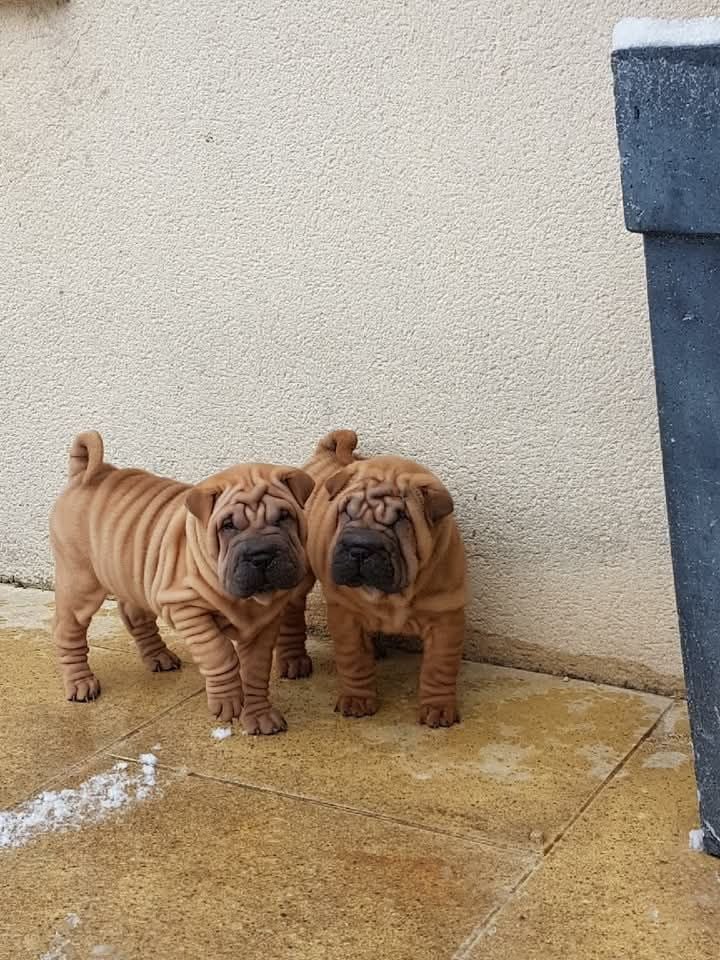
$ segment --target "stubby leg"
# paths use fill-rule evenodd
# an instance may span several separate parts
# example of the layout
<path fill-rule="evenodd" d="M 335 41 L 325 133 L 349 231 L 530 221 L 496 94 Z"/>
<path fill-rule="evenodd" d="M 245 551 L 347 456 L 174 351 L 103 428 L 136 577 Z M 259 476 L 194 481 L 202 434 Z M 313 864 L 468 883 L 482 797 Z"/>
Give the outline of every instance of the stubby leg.
<path fill-rule="evenodd" d="M 232 630 L 232 636 L 238 652 L 245 700 L 241 721 L 244 729 L 248 734 L 255 735 L 260 734 L 269 735 L 281 732 L 287 729 L 287 724 L 282 714 L 272 706 L 269 697 L 269 684 L 273 655 L 280 623 L 274 623 L 253 638 L 244 638 L 237 629 Z"/>
<path fill-rule="evenodd" d="M 361 623 L 353 614 L 339 606 L 328 605 L 328 627 L 333 643 L 336 664 L 340 685 L 339 695 L 335 709 L 344 716 L 357 718 L 374 714 L 377 710 L 374 645 L 370 636 L 364 631 Z"/>
<path fill-rule="evenodd" d="M 241 717 L 243 706 L 243 689 L 238 658 L 232 642 L 220 628 L 212 615 L 206 610 L 193 607 L 175 607 L 170 610 L 171 621 L 181 636 L 187 643 L 194 661 L 204 677 L 209 711 L 218 720 L 225 722 Z"/>
<path fill-rule="evenodd" d="M 105 591 L 90 570 L 65 570 L 59 562 L 56 568 L 55 613 L 53 635 L 58 654 L 66 698 L 71 701 L 80 702 L 94 701 L 100 694 L 100 683 L 89 667 L 88 654 L 87 631 L 93 616 L 101 606 L 106 596 Z"/>
<path fill-rule="evenodd" d="M 312 661 L 306 650 L 306 623 L 305 616 L 307 591 L 290 602 L 286 608 L 277 641 L 276 648 L 276 660 L 279 676 L 288 679 L 304 678 L 311 675 L 313 667 Z"/>
<path fill-rule="evenodd" d="M 178 670 L 181 666 L 180 658 L 168 649 L 161 637 L 158 629 L 157 620 L 154 614 L 131 603 L 122 602 L 118 601 L 118 609 L 123 623 L 135 641 L 141 658 L 148 669 L 153 672 L 161 672 Z"/>
<path fill-rule="evenodd" d="M 459 721 L 456 688 L 464 641 L 464 611 L 460 610 L 431 618 L 423 626 L 421 632 L 424 647 L 419 686 L 419 722 L 434 728 L 450 726 Z"/>

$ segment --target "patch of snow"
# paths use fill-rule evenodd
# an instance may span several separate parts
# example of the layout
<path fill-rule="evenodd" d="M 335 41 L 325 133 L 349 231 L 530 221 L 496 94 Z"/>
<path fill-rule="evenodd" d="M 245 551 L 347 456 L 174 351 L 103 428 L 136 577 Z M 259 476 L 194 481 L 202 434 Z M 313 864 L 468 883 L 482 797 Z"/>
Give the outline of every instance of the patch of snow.
<path fill-rule="evenodd" d="M 44 792 L 13 809 L 0 812 L 0 848 L 15 848 L 23 846 L 42 834 L 82 829 L 85 825 L 103 822 L 115 812 L 149 798 L 156 790 L 156 771 L 154 763 L 144 763 L 138 771 L 130 771 L 128 762 L 118 761 L 110 771 L 94 775 L 75 788 Z"/>
<path fill-rule="evenodd" d="M 689 832 L 689 849 L 696 852 L 704 852 L 704 834 L 702 829 L 694 829 Z"/>
<path fill-rule="evenodd" d="M 211 732 L 211 737 L 216 740 L 220 741 L 229 738 L 232 734 L 232 727 L 215 727 Z"/>
<path fill-rule="evenodd" d="M 613 31 L 612 42 L 613 50 L 647 47 L 676 47 L 720 45 L 720 17 L 710 17 L 683 19 L 659 19 L 644 17 L 642 18 L 626 18 L 619 21 Z"/>
<path fill-rule="evenodd" d="M 68 938 L 60 934 L 55 934 L 51 941 L 49 950 L 40 956 L 40 960 L 68 960 L 68 954 L 65 949 L 71 944 Z"/>
<path fill-rule="evenodd" d="M 146 753 L 138 756 L 138 761 L 143 765 L 148 765 L 155 766 L 158 762 L 158 758 L 152 753 Z"/>
<path fill-rule="evenodd" d="M 671 769 L 679 767 L 688 761 L 688 757 L 685 753 L 674 751 L 658 751 L 646 758 L 642 765 L 644 768 Z"/>
<path fill-rule="evenodd" d="M 422 781 L 427 781 L 432 779 L 432 773 L 426 772 L 413 772 L 412 775 L 415 780 Z"/>
<path fill-rule="evenodd" d="M 48 950 L 38 960 L 70 960 L 73 950 L 69 935 L 69 932 L 77 928 L 80 923 L 80 919 L 77 914 L 71 913 L 65 919 L 65 924 L 66 930 L 63 932 L 56 931 L 52 938 Z"/>

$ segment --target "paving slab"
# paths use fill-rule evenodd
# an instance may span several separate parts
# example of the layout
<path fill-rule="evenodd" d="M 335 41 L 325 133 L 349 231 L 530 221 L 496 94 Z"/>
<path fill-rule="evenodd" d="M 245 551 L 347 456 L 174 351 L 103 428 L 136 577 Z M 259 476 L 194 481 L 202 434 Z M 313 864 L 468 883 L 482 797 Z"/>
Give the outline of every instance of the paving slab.
<path fill-rule="evenodd" d="M 32 630 L 9 627 L 0 624 L 0 806 L 7 806 L 23 798 L 70 766 L 82 761 L 203 688 L 194 667 L 173 672 L 153 674 L 146 670 L 132 648 L 123 652 L 98 648 L 92 650 L 92 665 L 102 682 L 102 696 L 97 702 L 84 704 L 69 703 L 65 700 L 52 646 L 47 637 Z"/>
<path fill-rule="evenodd" d="M 91 658 L 104 686 L 96 704 L 67 704 L 62 695 L 50 638 L 51 594 L 0 587 L 0 853 L 4 903 L 0 918 L 0 957 L 133 960 L 150 956 L 334 958 L 338 956 L 475 960 L 646 959 L 680 955 L 691 960 L 714 960 L 720 924 L 720 865 L 687 849 L 688 831 L 698 824 L 685 709 L 661 697 L 479 664 L 463 663 L 460 685 L 464 722 L 451 730 L 431 731 L 415 724 L 418 655 L 397 651 L 379 665 L 380 710 L 375 717 L 352 721 L 334 715 L 336 681 L 329 644 L 313 640 L 316 676 L 302 683 L 273 680 L 273 696 L 291 723 L 287 734 L 273 738 L 213 737 L 200 679 L 193 665 L 176 674 L 155 675 L 145 672 L 111 604 L 105 606 L 93 629 Z"/>
<path fill-rule="evenodd" d="M 419 656 L 397 651 L 379 665 L 380 710 L 374 717 L 355 720 L 335 715 L 336 679 L 328 644 L 312 643 L 316 674 L 307 681 L 276 681 L 273 685 L 273 701 L 286 713 L 289 732 L 273 738 L 251 738 L 237 734 L 219 742 L 210 739 L 212 726 L 201 698 L 190 701 L 153 723 L 147 732 L 113 748 L 119 756 L 135 755 L 149 739 L 159 744 L 161 763 L 188 768 L 203 774 L 421 824 L 460 836 L 540 849 L 559 832 L 656 721 L 670 701 L 656 696 L 474 663 L 464 663 L 460 680 L 463 723 L 449 730 L 431 730 L 415 723 Z"/>
<path fill-rule="evenodd" d="M 506 898 L 531 864 L 531 856 L 485 844 L 474 843 L 318 805 L 160 770 L 138 799 L 143 768 L 136 763 L 114 772 L 111 757 L 96 761 L 64 782 L 66 805 L 78 811 L 72 829 L 19 835 L 20 844 L 0 850 L 4 883 L 0 954 L 9 958 L 45 957 L 145 960 L 149 957 L 276 958 L 387 958 L 449 957 L 471 928 Z M 102 798 L 118 795 L 118 778 L 124 778 L 126 802 L 103 811 Z"/>
<path fill-rule="evenodd" d="M 19 588 L 13 585 L 0 583 L 0 629 L 18 629 L 32 633 L 36 638 L 52 639 L 52 622 L 55 610 L 53 592 L 29 588 Z M 107 600 L 93 618 L 88 633 L 89 646 L 126 652 L 133 649 L 133 642 L 119 618 L 115 601 Z M 190 658 L 184 644 L 160 621 L 160 632 L 184 660 Z"/>
<path fill-rule="evenodd" d="M 484 923 L 455 955 L 456 960 L 566 960 L 571 957 L 586 960 L 657 960 L 677 956 L 689 960 L 717 960 L 720 935 L 720 861 L 689 849 L 688 832 L 698 826 L 696 793 L 685 705 L 675 706 L 658 728 L 568 832 L 535 873 L 489 924 Z"/>

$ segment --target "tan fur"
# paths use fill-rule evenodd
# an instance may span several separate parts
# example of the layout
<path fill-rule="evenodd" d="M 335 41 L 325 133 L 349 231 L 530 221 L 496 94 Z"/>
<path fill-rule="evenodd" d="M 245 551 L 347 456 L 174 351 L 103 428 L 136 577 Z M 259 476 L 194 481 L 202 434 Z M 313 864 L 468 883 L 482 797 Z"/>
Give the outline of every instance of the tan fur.
<path fill-rule="evenodd" d="M 452 512 L 452 498 L 434 475 L 419 464 L 397 457 L 377 457 L 362 459 L 353 455 L 358 438 L 350 431 L 338 431 L 325 437 L 304 469 L 315 479 L 315 488 L 305 507 L 308 525 L 307 551 L 312 571 L 287 609 L 278 645 L 278 659 L 283 676 L 306 676 L 312 669 L 305 647 L 305 598 L 316 578 L 321 582 L 328 606 L 328 626 L 334 645 L 340 688 L 337 709 L 349 716 L 369 715 L 376 711 L 375 668 L 372 633 L 417 635 L 422 638 L 424 649 L 419 688 L 419 719 L 431 726 L 447 726 L 457 721 L 456 680 L 463 649 L 466 593 L 466 566 L 462 540 Z M 338 534 L 338 517 L 344 503 L 363 505 L 364 492 L 369 490 L 374 497 L 370 526 L 393 523 L 393 510 L 403 509 L 410 521 L 399 525 L 398 539 L 410 581 L 400 593 L 382 593 L 374 588 L 338 586 L 331 575 L 332 554 Z"/>
<path fill-rule="evenodd" d="M 80 435 L 71 446 L 68 484 L 56 502 L 51 518 L 51 538 L 56 564 L 56 612 L 54 632 L 67 698 L 78 702 L 97 698 L 101 686 L 88 665 L 87 627 L 106 597 L 117 597 L 122 618 L 150 670 L 178 669 L 180 662 L 159 637 L 156 619 L 159 615 L 185 639 L 205 681 L 210 713 L 225 722 L 240 716 L 248 733 L 273 733 L 285 728 L 285 721 L 269 702 L 268 685 L 273 650 L 283 611 L 293 591 L 279 590 L 241 600 L 223 589 L 223 552 L 217 518 L 241 511 L 244 526 L 262 535 L 271 515 L 282 507 L 289 515 L 287 543 L 301 573 L 307 569 L 304 552 L 306 532 L 302 504 L 313 484 L 300 470 L 263 464 L 239 465 L 214 476 L 195 487 L 135 469 L 120 469 L 104 462 L 102 437 L 94 432 Z"/>

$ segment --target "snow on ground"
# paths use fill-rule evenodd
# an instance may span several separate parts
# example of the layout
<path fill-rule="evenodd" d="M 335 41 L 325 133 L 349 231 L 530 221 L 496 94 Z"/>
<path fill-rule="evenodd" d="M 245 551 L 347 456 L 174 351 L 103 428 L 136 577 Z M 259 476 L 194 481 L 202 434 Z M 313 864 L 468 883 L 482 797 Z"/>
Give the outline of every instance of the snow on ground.
<path fill-rule="evenodd" d="M 702 829 L 694 829 L 689 832 L 689 849 L 696 852 L 704 852 L 704 835 Z"/>
<path fill-rule="evenodd" d="M 211 737 L 217 740 L 223 740 L 231 736 L 232 736 L 232 728 L 226 727 L 215 727 L 211 732 Z"/>
<path fill-rule="evenodd" d="M 94 775 L 76 787 L 53 791 L 45 791 L 12 809 L 0 812 L 0 848 L 14 848 L 23 846 L 43 833 L 81 829 L 85 826 L 103 821 L 115 812 L 147 799 L 158 791 L 156 780 L 156 758 L 151 753 L 140 756 L 140 767 L 120 760 L 108 771 Z"/>

